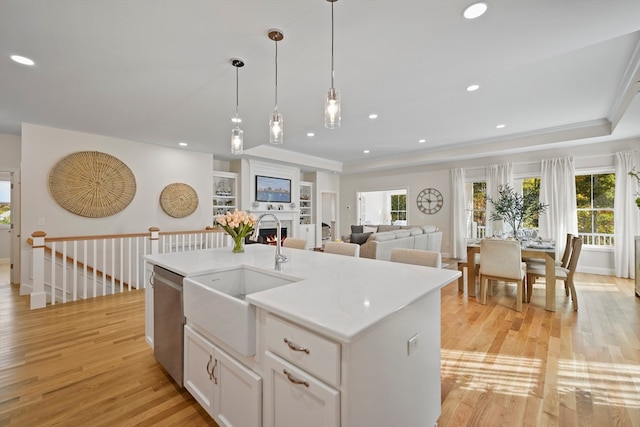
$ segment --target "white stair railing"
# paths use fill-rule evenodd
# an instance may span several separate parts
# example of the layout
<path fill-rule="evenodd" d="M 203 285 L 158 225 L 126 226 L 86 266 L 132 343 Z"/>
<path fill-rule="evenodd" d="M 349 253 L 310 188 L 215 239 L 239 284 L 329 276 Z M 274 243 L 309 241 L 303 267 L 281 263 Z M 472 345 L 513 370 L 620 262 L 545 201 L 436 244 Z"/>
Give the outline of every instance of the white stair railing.
<path fill-rule="evenodd" d="M 48 300 L 52 304 L 61 303 L 144 288 L 146 283 L 146 275 L 144 255 L 198 250 L 226 246 L 230 245 L 228 237 L 221 229 L 208 228 L 204 230 L 167 232 L 160 232 L 158 228 L 152 227 L 148 232 L 116 235 L 82 236 L 48 238 L 44 232 L 36 231 L 31 236 L 31 272 L 32 288 L 30 304 L 32 309 L 45 307 Z"/>

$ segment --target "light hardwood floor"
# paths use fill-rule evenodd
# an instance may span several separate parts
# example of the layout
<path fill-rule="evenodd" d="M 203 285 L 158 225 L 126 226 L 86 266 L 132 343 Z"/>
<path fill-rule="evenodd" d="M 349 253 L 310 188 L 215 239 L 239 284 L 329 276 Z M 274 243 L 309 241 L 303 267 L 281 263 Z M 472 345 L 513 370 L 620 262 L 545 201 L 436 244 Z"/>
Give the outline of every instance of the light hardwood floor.
<path fill-rule="evenodd" d="M 459 293 L 456 282 L 442 289 L 442 415 L 438 427 L 479 426 L 640 426 L 640 298 L 633 297 L 632 281 L 602 276 L 578 274 L 576 285 L 580 300 L 580 312 L 572 312 L 563 292 L 558 292 L 558 312 L 552 313 L 544 311 L 544 290 L 536 287 L 532 302 L 519 314 L 512 309 L 515 287 L 499 283 L 485 307 Z M 156 362 L 144 338 L 144 290 L 29 311 L 27 297 L 19 296 L 17 285 L 0 285 L 0 426 L 216 426 L 185 390 L 177 388 Z"/>
<path fill-rule="evenodd" d="M 0 285 L 10 283 L 10 264 L 8 260 L 0 260 Z"/>

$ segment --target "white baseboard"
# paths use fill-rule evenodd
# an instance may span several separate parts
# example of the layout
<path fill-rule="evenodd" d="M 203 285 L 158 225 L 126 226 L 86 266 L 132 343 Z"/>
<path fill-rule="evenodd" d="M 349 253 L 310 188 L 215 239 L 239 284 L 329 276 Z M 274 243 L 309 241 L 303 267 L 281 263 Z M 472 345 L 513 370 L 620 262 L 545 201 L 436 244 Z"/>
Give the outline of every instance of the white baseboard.
<path fill-rule="evenodd" d="M 591 267 L 585 266 L 581 266 L 576 269 L 576 272 L 594 274 L 598 275 L 611 276 L 615 276 L 615 272 L 613 269 L 605 268 Z"/>
<path fill-rule="evenodd" d="M 33 289 L 32 284 L 26 283 L 21 283 L 20 286 L 20 295 L 27 295 L 31 293 L 32 293 Z"/>

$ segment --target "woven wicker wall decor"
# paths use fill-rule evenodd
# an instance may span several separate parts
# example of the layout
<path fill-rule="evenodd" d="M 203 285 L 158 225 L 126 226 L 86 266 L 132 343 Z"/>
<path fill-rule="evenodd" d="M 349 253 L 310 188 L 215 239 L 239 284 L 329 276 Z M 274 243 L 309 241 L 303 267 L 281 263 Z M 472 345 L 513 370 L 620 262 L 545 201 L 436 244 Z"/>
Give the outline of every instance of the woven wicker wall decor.
<path fill-rule="evenodd" d="M 49 190 L 54 200 L 62 207 L 70 212 L 84 217 L 99 218 L 111 216 L 125 209 L 131 203 L 136 191 L 136 182 L 135 177 L 127 165 L 117 158 L 105 153 L 94 151 L 84 151 L 71 154 L 58 161 L 49 174 Z"/>
<path fill-rule="evenodd" d="M 196 209 L 198 205 L 198 197 L 196 191 L 189 185 L 182 183 L 174 183 L 166 186 L 161 193 L 160 198 L 160 204 L 165 213 L 175 218 L 183 218 L 193 213 Z"/>

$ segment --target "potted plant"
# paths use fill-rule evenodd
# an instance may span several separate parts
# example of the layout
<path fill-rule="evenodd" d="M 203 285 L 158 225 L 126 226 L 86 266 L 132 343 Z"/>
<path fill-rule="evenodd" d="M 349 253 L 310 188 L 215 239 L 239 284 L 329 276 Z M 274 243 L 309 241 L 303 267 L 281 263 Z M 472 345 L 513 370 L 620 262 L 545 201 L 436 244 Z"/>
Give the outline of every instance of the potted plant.
<path fill-rule="evenodd" d="M 516 192 L 513 188 L 508 185 L 501 185 L 498 192 L 499 194 L 497 200 L 487 199 L 493 207 L 489 220 L 494 221 L 502 221 L 510 226 L 516 238 L 518 231 L 526 220 L 531 218 L 544 212 L 548 206 L 539 202 L 538 195 L 535 191 L 529 190 L 525 190 L 522 195 Z"/>

